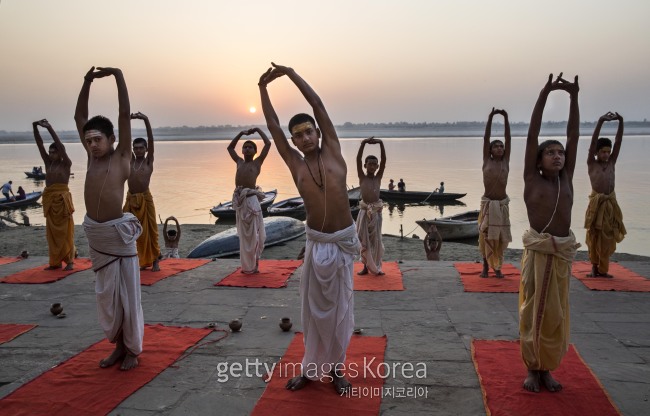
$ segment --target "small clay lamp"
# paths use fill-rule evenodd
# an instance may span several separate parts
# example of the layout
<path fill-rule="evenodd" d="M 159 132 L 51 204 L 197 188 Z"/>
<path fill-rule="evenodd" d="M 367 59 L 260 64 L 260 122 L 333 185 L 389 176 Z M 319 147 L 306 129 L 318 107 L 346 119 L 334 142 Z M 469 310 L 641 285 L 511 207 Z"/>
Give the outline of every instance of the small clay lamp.
<path fill-rule="evenodd" d="M 231 321 L 230 320 L 229 326 L 232 332 L 239 332 L 241 329 L 242 325 L 242 321 L 239 319 L 235 319 Z"/>
<path fill-rule="evenodd" d="M 50 311 L 52 314 L 56 316 L 62 313 L 63 309 L 61 303 L 53 303 L 51 306 Z"/>
<path fill-rule="evenodd" d="M 292 328 L 292 323 L 290 318 L 286 317 L 282 318 L 281 319 L 279 325 L 282 330 L 282 331 L 287 332 Z"/>

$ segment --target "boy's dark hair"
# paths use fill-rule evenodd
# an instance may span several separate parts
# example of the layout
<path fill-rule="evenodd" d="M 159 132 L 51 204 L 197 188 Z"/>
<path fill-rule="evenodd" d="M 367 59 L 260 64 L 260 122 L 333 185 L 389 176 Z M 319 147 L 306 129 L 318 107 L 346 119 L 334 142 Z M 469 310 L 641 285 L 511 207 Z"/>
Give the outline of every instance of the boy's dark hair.
<path fill-rule="evenodd" d="M 146 149 L 148 147 L 148 143 L 147 142 L 144 138 L 140 137 L 137 138 L 133 140 L 133 145 L 135 145 L 141 143 L 143 144 Z"/>
<path fill-rule="evenodd" d="M 253 147 L 256 153 L 257 153 L 257 147 L 256 143 L 250 140 L 246 140 L 243 144 L 242 147 L 247 144 L 251 144 Z"/>
<path fill-rule="evenodd" d="M 289 132 L 293 135 L 292 130 L 296 125 L 306 122 L 311 122 L 314 127 L 316 127 L 316 124 L 314 118 L 308 114 L 304 113 L 300 113 L 295 115 L 290 119 L 288 127 L 289 128 Z"/>
<path fill-rule="evenodd" d="M 58 147 L 56 143 L 51 143 L 49 146 L 50 151 L 52 149 L 53 149 L 58 152 Z"/>
<path fill-rule="evenodd" d="M 546 140 L 541 143 L 538 145 L 537 154 L 537 162 L 541 161 L 543 153 L 544 153 L 545 149 L 551 145 L 559 145 L 563 147 L 564 149 L 564 145 L 560 142 L 556 140 Z"/>
<path fill-rule="evenodd" d="M 493 140 L 489 145 L 489 149 L 491 153 L 493 146 L 497 143 L 499 143 L 503 145 L 504 143 L 500 140 L 496 139 L 498 140 Z"/>
<path fill-rule="evenodd" d="M 105 134 L 109 138 L 114 135 L 114 130 L 112 122 L 106 117 L 99 115 L 93 117 L 87 121 L 83 128 L 83 132 L 85 133 L 90 130 L 97 130 Z"/>
<path fill-rule="evenodd" d="M 171 229 L 167 231 L 167 235 L 171 237 L 173 237 L 177 235 L 177 231 L 175 229 Z"/>
<path fill-rule="evenodd" d="M 612 147 L 612 143 L 610 139 L 601 137 L 597 141 L 597 151 L 604 147 Z"/>
<path fill-rule="evenodd" d="M 379 161 L 377 157 L 373 155 L 368 155 L 365 159 L 364 164 L 368 162 L 369 159 L 373 159 L 377 161 L 377 162 Z"/>

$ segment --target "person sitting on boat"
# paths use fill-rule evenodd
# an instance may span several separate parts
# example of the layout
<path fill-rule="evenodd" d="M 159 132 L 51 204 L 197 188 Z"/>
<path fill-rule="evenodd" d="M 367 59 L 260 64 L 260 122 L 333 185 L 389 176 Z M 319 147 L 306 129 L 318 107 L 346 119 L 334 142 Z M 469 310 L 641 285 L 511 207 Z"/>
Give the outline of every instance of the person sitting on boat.
<path fill-rule="evenodd" d="M 357 171 L 359 179 L 361 196 L 360 209 L 357 219 L 356 229 L 361 245 L 361 260 L 364 268 L 357 274 L 362 275 L 370 273 L 377 275 L 383 275 L 382 268 L 382 260 L 384 249 L 381 233 L 383 201 L 379 197 L 380 187 L 386 163 L 386 153 L 382 140 L 371 137 L 362 141 L 357 155 Z M 375 155 L 368 155 L 362 165 L 363 150 L 366 144 L 376 144 L 380 144 L 381 164 Z M 366 173 L 362 170 L 366 167 Z"/>
<path fill-rule="evenodd" d="M 19 186 L 18 191 L 17 189 L 17 194 L 15 198 L 16 201 L 23 200 L 27 199 L 26 198 L 26 194 L 22 186 Z"/>
<path fill-rule="evenodd" d="M 394 191 L 396 186 L 395 187 L 394 180 L 392 179 L 389 180 L 388 188 L 390 191 Z"/>
<path fill-rule="evenodd" d="M 231 157 L 237 164 L 235 179 L 236 188 L 233 194 L 232 206 L 236 213 L 236 223 L 240 244 L 240 257 L 242 273 L 250 274 L 259 272 L 258 267 L 266 236 L 263 220 L 263 214 L 260 202 L 264 197 L 264 192 L 255 184 L 261 171 L 261 167 L 271 148 L 271 141 L 258 127 L 242 131 L 232 140 L 227 149 Z M 247 136 L 258 132 L 264 143 L 264 146 L 259 156 L 254 158 L 257 151 L 257 146 L 253 141 L 247 140 L 242 146 L 243 158 L 236 153 L 235 146 L 242 136 Z"/>
<path fill-rule="evenodd" d="M 435 193 L 440 193 L 440 194 L 444 193 L 444 182 L 441 182 L 440 185 L 440 187 L 435 189 L 434 192 Z"/>
<path fill-rule="evenodd" d="M 180 258 L 179 253 L 179 242 L 181 235 L 181 229 L 178 220 L 174 216 L 170 216 L 165 220 L 163 230 L 163 235 L 165 243 L 165 251 L 162 255 L 162 259 L 175 258 Z M 175 229 L 168 229 L 168 222 L 171 220 L 175 222 Z"/>
<path fill-rule="evenodd" d="M 397 187 L 399 192 L 405 192 L 406 190 L 406 185 L 402 178 L 401 177 L 397 185 Z"/>
<path fill-rule="evenodd" d="M 12 189 L 12 184 L 13 182 L 11 180 L 6 183 L 2 185 L 1 191 L 2 193 L 5 197 L 7 202 L 13 200 L 13 196 L 14 198 L 15 196 Z M 11 193 L 12 197 L 9 196 L 9 193 Z"/>

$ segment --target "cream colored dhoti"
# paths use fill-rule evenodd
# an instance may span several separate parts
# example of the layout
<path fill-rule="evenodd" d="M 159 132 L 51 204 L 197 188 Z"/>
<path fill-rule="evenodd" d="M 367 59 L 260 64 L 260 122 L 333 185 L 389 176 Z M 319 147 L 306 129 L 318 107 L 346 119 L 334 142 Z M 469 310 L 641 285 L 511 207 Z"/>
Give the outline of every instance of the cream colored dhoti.
<path fill-rule="evenodd" d="M 144 324 L 143 312 L 141 306 L 140 273 L 137 254 L 136 241 L 141 233 L 142 228 L 137 218 L 132 213 L 125 213 L 121 218 L 101 223 L 94 221 L 86 215 L 83 224 L 88 239 L 90 255 L 96 276 L 95 288 L 99 321 L 109 341 L 115 342 L 118 335 L 122 332 L 123 341 L 128 351 L 133 355 L 139 355 L 142 351 Z"/>
<path fill-rule="evenodd" d="M 356 229 L 361 245 L 361 260 L 371 274 L 379 274 L 382 270 L 382 259 L 384 252 L 384 247 L 381 234 L 383 201 L 381 199 L 367 205 L 364 201 L 360 201 L 360 210 L 357 219 L 357 224 Z"/>
<path fill-rule="evenodd" d="M 333 370 L 335 365 L 344 363 L 347 349 L 354 327 L 353 268 L 354 257 L 359 253 L 360 246 L 354 223 L 345 229 L 329 234 L 316 231 L 305 226 L 307 235 L 303 271 L 301 278 L 300 289 L 302 301 L 302 321 L 304 336 L 305 353 L 302 362 L 302 371 L 304 376 L 311 380 L 319 380 Z"/>
<path fill-rule="evenodd" d="M 43 212 L 46 219 L 46 236 L 48 245 L 49 259 L 49 266 L 54 267 L 60 267 L 63 260 L 66 264 L 73 263 L 76 250 L 74 243 L 74 225 L 73 214 L 75 210 L 73 204 L 72 197 L 67 184 L 58 183 L 46 186 L 42 195 L 43 199 Z"/>
<path fill-rule="evenodd" d="M 571 264 L 579 246 L 572 231 L 568 237 L 555 237 L 547 233 L 541 234 L 532 229 L 525 232 L 523 238 L 524 251 L 522 259 L 522 268 L 519 295 L 519 319 L 520 345 L 522 358 L 528 370 L 555 370 L 568 349 L 570 325 L 569 296 L 569 285 L 571 274 Z"/>
<path fill-rule="evenodd" d="M 590 196 L 585 218 L 586 238 L 586 242 L 591 263 L 597 266 L 598 272 L 604 274 L 608 272 L 609 268 L 609 258 L 615 252 L 616 244 L 621 242 L 624 238 L 626 233 L 626 229 L 623 223 L 623 216 L 620 208 L 617 202 L 615 192 L 608 195 L 602 193 L 598 193 L 592 190 Z"/>
<path fill-rule="evenodd" d="M 243 273 L 253 273 L 258 271 L 258 263 L 262 253 L 266 236 L 262 210 L 259 202 L 264 199 L 264 194 L 258 186 L 254 189 L 237 187 L 233 194 L 232 205 L 236 212 L 236 221 L 237 231 L 239 236 L 241 269 Z"/>
<path fill-rule="evenodd" d="M 509 243 L 512 239 L 509 216 L 509 196 L 502 200 L 491 200 L 482 196 L 478 222 L 479 226 L 479 250 L 483 258 L 487 260 L 489 266 L 495 270 L 500 270 L 503 263 L 504 253 Z"/>

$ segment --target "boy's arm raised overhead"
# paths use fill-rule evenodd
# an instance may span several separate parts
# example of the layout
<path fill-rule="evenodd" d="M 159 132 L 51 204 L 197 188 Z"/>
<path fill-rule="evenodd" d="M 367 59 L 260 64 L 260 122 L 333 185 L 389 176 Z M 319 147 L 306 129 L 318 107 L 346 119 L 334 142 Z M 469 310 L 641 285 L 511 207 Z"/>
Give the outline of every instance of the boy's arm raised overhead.
<path fill-rule="evenodd" d="M 84 81 L 78 97 L 74 118 L 79 136 L 82 144 L 87 153 L 89 153 L 89 149 L 85 139 L 83 128 L 88 120 L 89 116 L 88 105 L 90 88 L 91 84 L 95 78 L 95 68 L 93 65 L 84 77 Z"/>
<path fill-rule="evenodd" d="M 356 159 L 357 173 L 360 180 L 364 177 L 365 177 L 365 173 L 363 170 L 363 154 L 365 146 L 371 138 L 367 138 L 363 140 L 362 140 L 361 144 L 360 144 Z"/>
<path fill-rule="evenodd" d="M 269 152 L 271 148 L 271 142 L 267 135 L 266 135 L 260 128 L 256 127 L 249 130 L 250 134 L 257 132 L 263 140 L 264 145 L 259 155 L 255 160 L 255 161 L 261 165 L 267 157 Z"/>
<path fill-rule="evenodd" d="M 151 125 L 148 116 L 140 112 L 130 114 L 130 119 L 138 119 L 142 120 L 145 124 L 146 131 L 147 135 L 147 159 L 149 164 L 154 162 L 154 138 Z"/>
<path fill-rule="evenodd" d="M 116 83 L 118 94 L 118 103 L 119 107 L 118 120 L 118 134 L 119 138 L 116 150 L 121 157 L 131 159 L 132 155 L 131 120 L 130 104 L 127 87 L 121 70 L 117 68 L 103 67 L 98 67 L 96 77 L 114 76 Z"/>
<path fill-rule="evenodd" d="M 578 98 L 579 89 L 578 76 L 576 75 L 573 83 L 564 80 L 560 75 L 558 78 L 558 89 L 562 89 L 568 92 L 570 96 L 569 116 L 567 124 L 567 138 L 565 154 L 565 163 L 564 170 L 569 177 L 572 178 L 575 170 L 578 144 L 580 132 L 579 128 L 580 122 L 580 116 Z"/>
<path fill-rule="evenodd" d="M 33 131 L 34 137 L 42 159 L 46 167 L 50 164 L 49 154 L 45 149 L 42 138 L 39 131 L 38 127 L 43 125 L 41 124 L 47 120 L 43 119 L 41 120 L 33 122 Z"/>
<path fill-rule="evenodd" d="M 493 107 L 490 113 L 486 124 L 483 143 L 483 157 L 484 161 L 490 159 L 490 150 L 491 130 L 493 119 L 494 114 L 496 114 L 495 108 Z"/>
<path fill-rule="evenodd" d="M 505 140 L 504 159 L 509 162 L 511 151 L 511 134 L 509 121 L 507 112 L 501 108 L 500 110 L 496 110 L 496 113 L 501 114 L 504 118 L 504 138 Z"/>
<path fill-rule="evenodd" d="M 610 156 L 610 160 L 615 164 L 617 160 L 619 154 L 623 136 L 624 130 L 624 122 L 623 118 L 620 114 L 616 112 L 613 120 L 618 120 L 619 123 L 615 139 L 614 148 L 613 148 Z"/>
<path fill-rule="evenodd" d="M 374 139 L 374 135 L 371 139 L 376 143 L 379 143 L 380 147 L 380 158 L 381 158 L 378 171 L 377 170 L 376 177 L 377 177 L 381 179 L 383 176 L 386 164 L 386 160 L 387 161 L 385 148 L 382 140 L 380 139 Z"/>
<path fill-rule="evenodd" d="M 237 163 L 240 161 L 244 160 L 237 154 L 236 149 L 236 145 L 240 139 L 243 135 L 247 134 L 247 131 L 240 131 L 231 141 L 227 148 L 229 154 L 233 160 Z"/>

